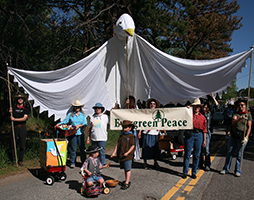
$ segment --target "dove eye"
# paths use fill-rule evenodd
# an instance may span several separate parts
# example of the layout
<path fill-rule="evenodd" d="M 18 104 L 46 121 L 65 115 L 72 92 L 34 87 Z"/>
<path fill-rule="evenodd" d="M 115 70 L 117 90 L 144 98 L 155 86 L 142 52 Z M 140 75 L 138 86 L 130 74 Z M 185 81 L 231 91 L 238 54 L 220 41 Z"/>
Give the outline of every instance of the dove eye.
<path fill-rule="evenodd" d="M 122 22 L 119 22 L 120 25 Z"/>

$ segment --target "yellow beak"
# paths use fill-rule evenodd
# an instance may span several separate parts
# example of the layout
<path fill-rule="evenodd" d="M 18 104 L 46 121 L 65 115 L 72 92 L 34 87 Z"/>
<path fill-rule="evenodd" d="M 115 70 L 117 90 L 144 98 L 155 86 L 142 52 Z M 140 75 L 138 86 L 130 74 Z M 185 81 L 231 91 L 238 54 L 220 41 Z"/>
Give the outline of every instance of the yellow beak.
<path fill-rule="evenodd" d="M 134 29 L 130 28 L 128 29 L 126 29 L 125 32 L 131 36 L 135 35 L 134 34 Z"/>

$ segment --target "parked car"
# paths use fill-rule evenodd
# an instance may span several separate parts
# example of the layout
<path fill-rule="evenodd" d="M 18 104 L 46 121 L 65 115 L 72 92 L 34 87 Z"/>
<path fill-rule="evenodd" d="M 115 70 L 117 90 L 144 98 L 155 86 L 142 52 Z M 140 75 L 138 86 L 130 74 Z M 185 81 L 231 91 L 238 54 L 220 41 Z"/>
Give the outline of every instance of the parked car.
<path fill-rule="evenodd" d="M 216 111 L 218 112 L 215 112 L 212 119 L 214 123 L 216 123 L 223 124 L 224 118 L 224 112 L 220 111 Z"/>

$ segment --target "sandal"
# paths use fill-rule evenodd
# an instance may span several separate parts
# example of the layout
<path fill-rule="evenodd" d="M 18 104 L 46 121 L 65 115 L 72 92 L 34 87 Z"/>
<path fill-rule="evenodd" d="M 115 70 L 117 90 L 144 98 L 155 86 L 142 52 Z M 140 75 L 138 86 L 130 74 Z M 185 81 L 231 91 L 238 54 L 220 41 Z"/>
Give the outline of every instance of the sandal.
<path fill-rule="evenodd" d="M 121 188 L 123 190 L 125 190 L 129 188 L 130 187 L 130 183 L 128 184 L 124 183 Z"/>
<path fill-rule="evenodd" d="M 120 182 L 120 180 L 118 184 L 119 186 L 123 186 L 125 182 L 125 181 Z"/>

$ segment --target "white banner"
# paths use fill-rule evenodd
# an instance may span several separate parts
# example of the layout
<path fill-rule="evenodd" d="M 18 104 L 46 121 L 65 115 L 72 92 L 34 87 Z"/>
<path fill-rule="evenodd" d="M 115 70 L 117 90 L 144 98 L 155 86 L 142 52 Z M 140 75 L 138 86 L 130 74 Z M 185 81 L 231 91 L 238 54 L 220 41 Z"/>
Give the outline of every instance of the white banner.
<path fill-rule="evenodd" d="M 151 129 L 160 130 L 177 130 L 182 129 L 186 130 L 189 129 L 193 129 L 193 113 L 192 108 L 180 107 L 176 108 L 169 108 L 147 109 L 114 109 L 110 111 L 110 130 L 120 130 L 123 128 L 118 124 L 125 120 L 130 120 L 135 125 L 135 129 L 140 130 L 153 130 Z"/>

